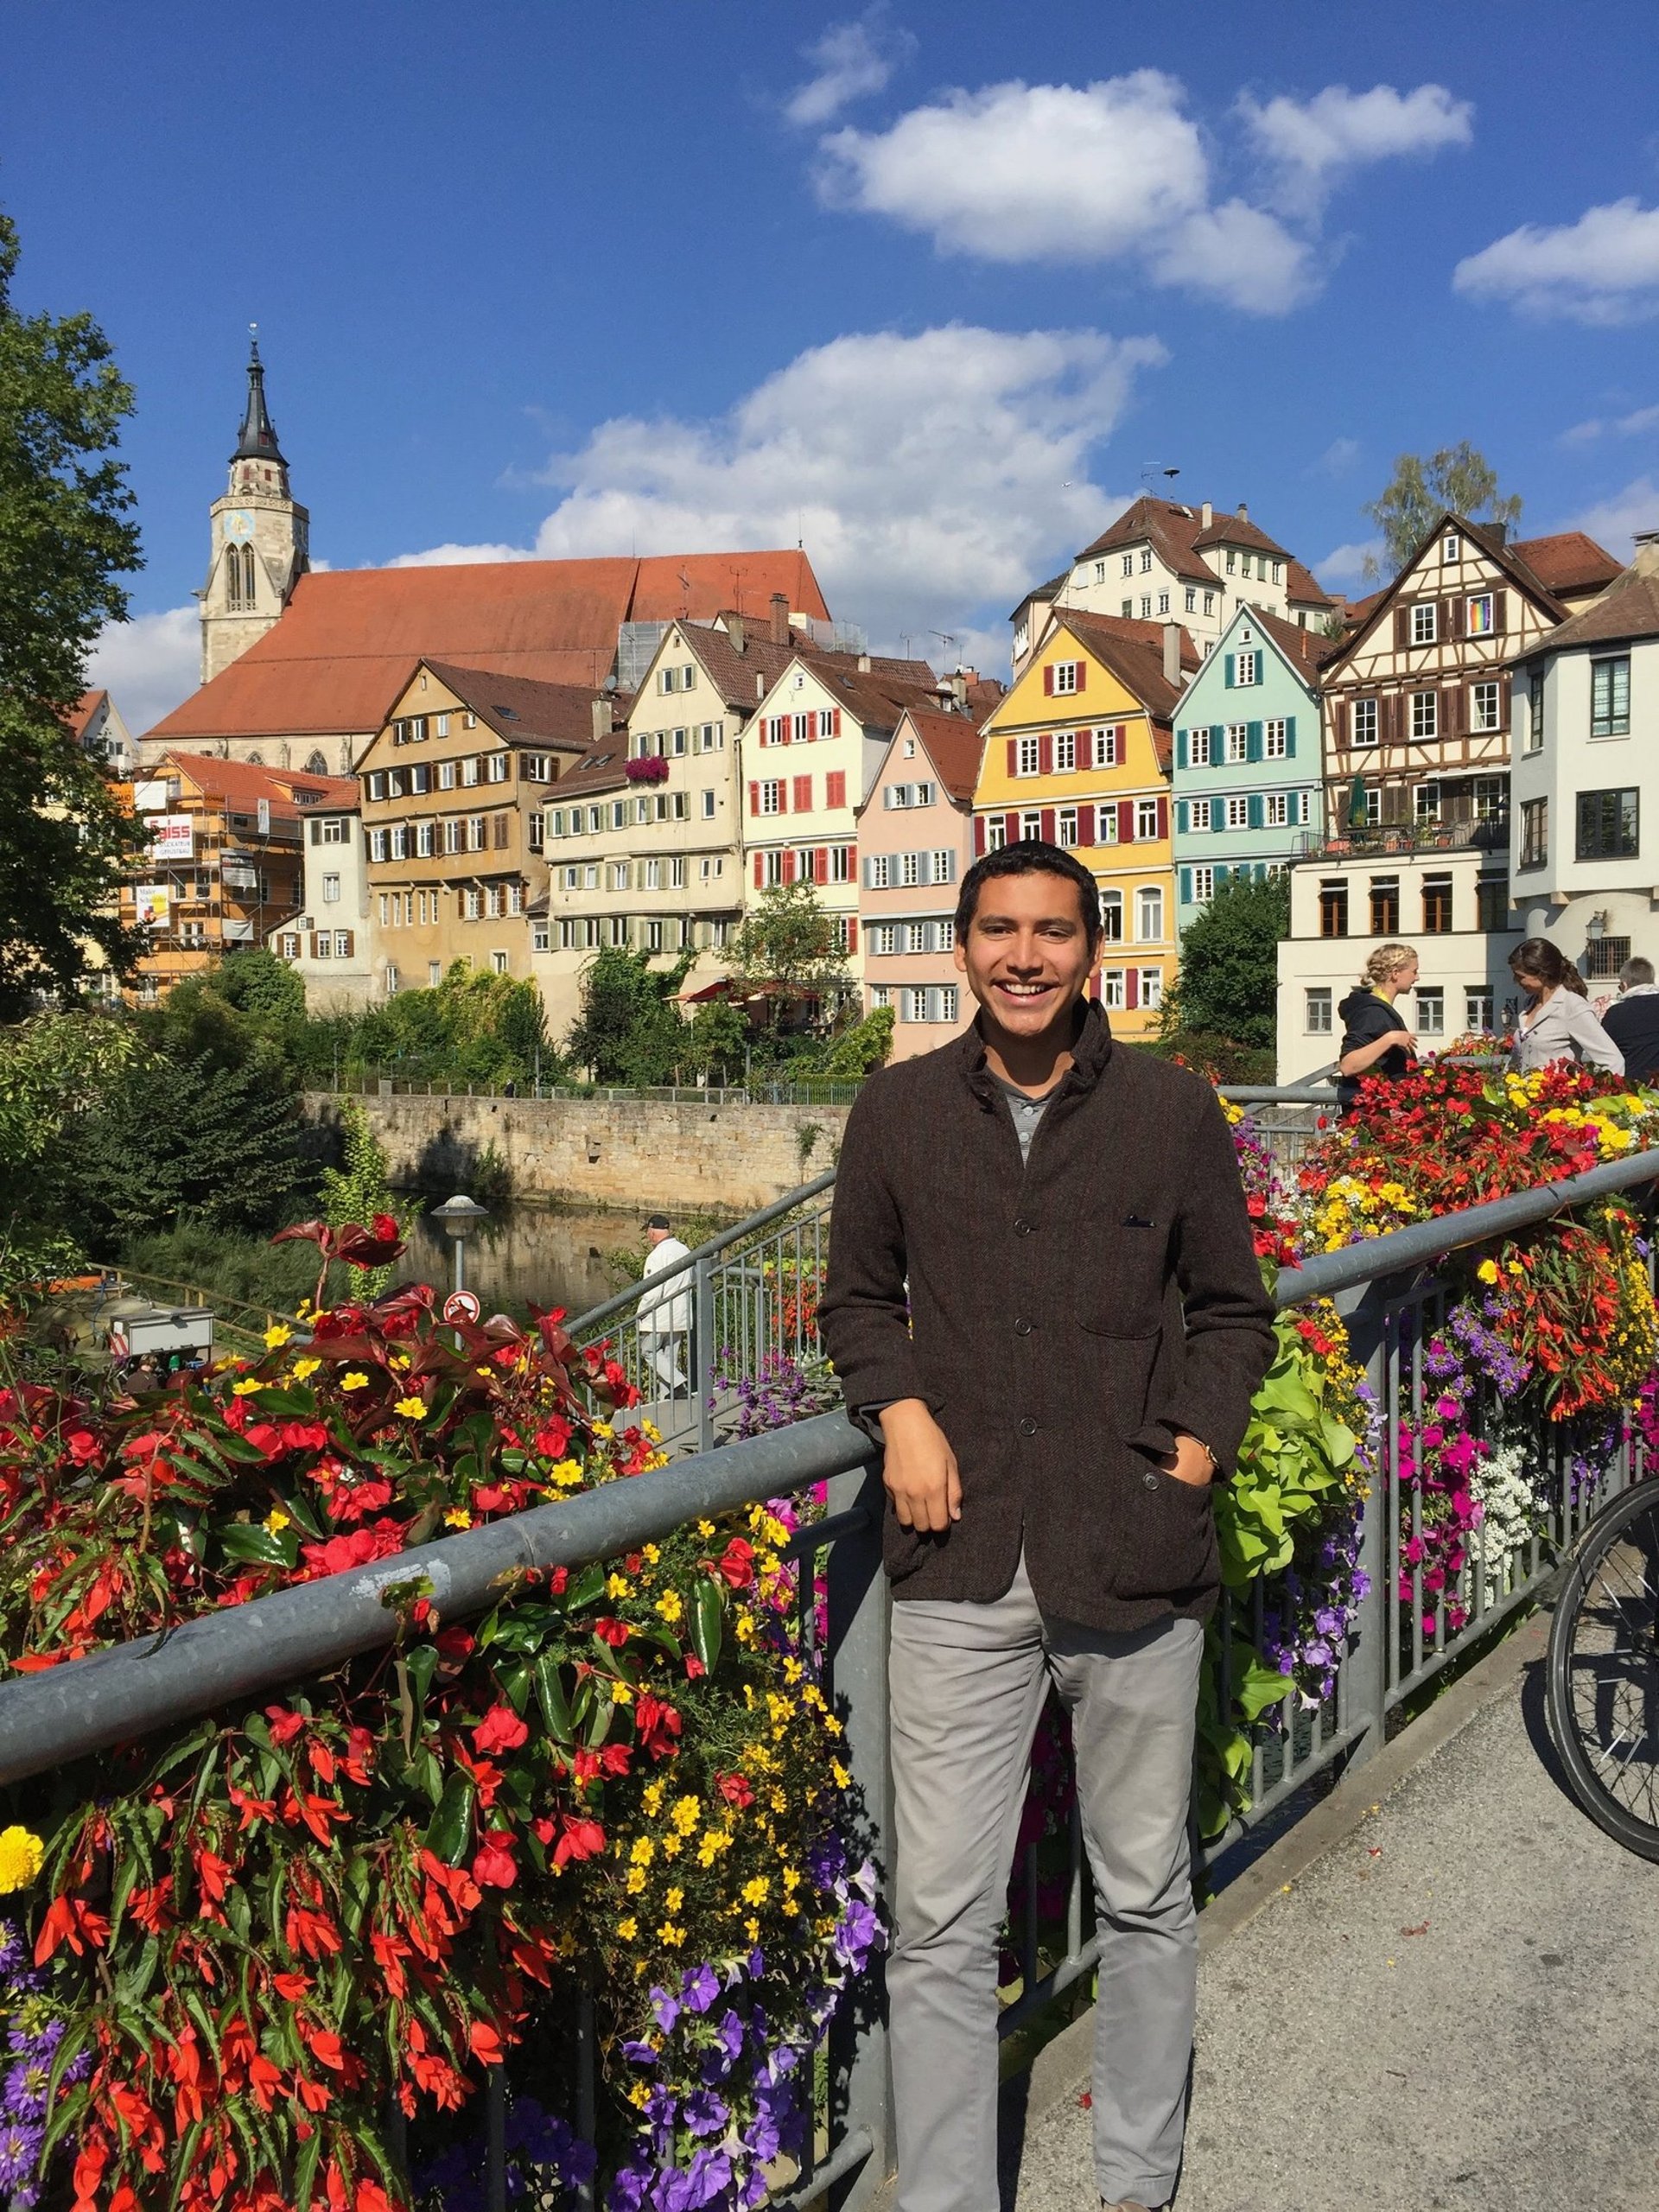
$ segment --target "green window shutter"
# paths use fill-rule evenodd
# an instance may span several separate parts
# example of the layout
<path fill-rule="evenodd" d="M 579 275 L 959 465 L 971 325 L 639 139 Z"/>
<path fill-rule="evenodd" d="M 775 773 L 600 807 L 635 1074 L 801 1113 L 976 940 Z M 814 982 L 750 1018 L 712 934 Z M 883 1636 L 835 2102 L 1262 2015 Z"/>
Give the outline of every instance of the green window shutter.
<path fill-rule="evenodd" d="M 1231 652 L 1224 656 L 1224 683 L 1225 688 L 1234 688 L 1235 676 L 1235 657 Z"/>
<path fill-rule="evenodd" d="M 1229 880 L 1230 871 L 1226 866 L 1217 865 L 1215 869 L 1214 879 L 1215 888 L 1218 892 Z"/>
<path fill-rule="evenodd" d="M 1192 900 L 1192 873 L 1191 868 L 1184 867 L 1179 871 L 1179 898 L 1182 905 L 1190 905 Z"/>
<path fill-rule="evenodd" d="M 1211 764 L 1212 767 L 1221 764 L 1224 759 L 1225 740 L 1225 726 L 1217 724 L 1211 727 Z"/>
<path fill-rule="evenodd" d="M 1296 723 L 1294 715 L 1286 718 L 1286 758 L 1294 758 L 1296 748 Z"/>
<path fill-rule="evenodd" d="M 1253 830 L 1261 829 L 1264 823 L 1263 798 L 1261 793 L 1254 792 L 1249 795 L 1248 806 L 1249 826 Z"/>
<path fill-rule="evenodd" d="M 1184 727 L 1176 731 L 1176 763 L 1179 769 L 1185 769 L 1187 766 L 1187 733 Z"/>
<path fill-rule="evenodd" d="M 1177 833 L 1183 836 L 1188 833 L 1190 824 L 1189 815 L 1189 804 L 1185 799 L 1177 800 Z"/>
<path fill-rule="evenodd" d="M 1247 727 L 1247 758 L 1250 763 L 1260 762 L 1263 757 L 1263 726 L 1260 721 L 1251 721 Z"/>

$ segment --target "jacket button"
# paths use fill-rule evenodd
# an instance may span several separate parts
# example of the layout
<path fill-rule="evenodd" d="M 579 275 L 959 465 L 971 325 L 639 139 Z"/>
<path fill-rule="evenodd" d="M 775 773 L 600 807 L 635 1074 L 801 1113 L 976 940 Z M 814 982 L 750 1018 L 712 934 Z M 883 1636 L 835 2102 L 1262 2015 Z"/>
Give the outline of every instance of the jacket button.
<path fill-rule="evenodd" d="M 1025 1417 L 1020 1420 L 1018 1426 L 1020 1435 L 1029 1438 L 1038 1433 L 1038 1425 L 1034 1419 Z"/>
<path fill-rule="evenodd" d="M 1159 1486 L 1159 1478 L 1156 1472 L 1149 1469 L 1142 1475 L 1143 1487 L 1149 1491 L 1156 1491 Z"/>
<path fill-rule="evenodd" d="M 1022 1318 L 1016 1319 L 1014 1325 L 1015 1333 L 1022 1337 L 1029 1336 L 1032 1332 L 1033 1325 L 1029 1319 Z"/>
<path fill-rule="evenodd" d="M 1015 1233 L 1023 1236 L 1033 1233 L 1033 1224 L 1022 1217 L 1016 1219 L 1014 1225 Z"/>

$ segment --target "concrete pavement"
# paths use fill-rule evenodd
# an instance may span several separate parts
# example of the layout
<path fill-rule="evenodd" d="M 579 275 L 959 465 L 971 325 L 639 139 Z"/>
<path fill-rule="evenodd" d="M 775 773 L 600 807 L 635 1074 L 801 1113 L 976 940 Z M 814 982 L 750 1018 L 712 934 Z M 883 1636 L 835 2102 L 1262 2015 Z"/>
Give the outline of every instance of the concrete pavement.
<path fill-rule="evenodd" d="M 1227 1892 L 1203 1962 L 1192 2120 L 1178 2212 L 1659 2212 L 1659 1868 L 1625 1853 L 1590 1824 L 1559 1785 L 1544 1730 L 1540 1632 L 1522 1630 L 1528 1663 L 1499 1668 L 1499 1688 L 1448 1741 L 1383 1794 L 1411 1731 L 1343 1789 L 1349 1796 L 1375 1774 L 1377 1799 L 1314 1863 L 1297 1870 L 1288 1838 L 1262 1871 L 1274 1878 L 1267 1904 L 1224 1939 Z M 1096 2212 L 1079 2079 L 1027 2130 L 1020 2156 L 1017 2212 Z"/>

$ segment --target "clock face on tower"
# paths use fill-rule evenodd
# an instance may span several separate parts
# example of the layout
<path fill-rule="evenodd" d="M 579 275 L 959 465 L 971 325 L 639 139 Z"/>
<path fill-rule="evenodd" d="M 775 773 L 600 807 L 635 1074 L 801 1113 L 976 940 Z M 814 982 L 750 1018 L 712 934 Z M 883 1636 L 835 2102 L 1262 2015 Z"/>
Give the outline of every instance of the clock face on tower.
<path fill-rule="evenodd" d="M 237 542 L 252 539 L 255 530 L 254 516 L 249 512 L 245 510 L 232 511 L 225 518 L 225 535 L 227 541 Z"/>

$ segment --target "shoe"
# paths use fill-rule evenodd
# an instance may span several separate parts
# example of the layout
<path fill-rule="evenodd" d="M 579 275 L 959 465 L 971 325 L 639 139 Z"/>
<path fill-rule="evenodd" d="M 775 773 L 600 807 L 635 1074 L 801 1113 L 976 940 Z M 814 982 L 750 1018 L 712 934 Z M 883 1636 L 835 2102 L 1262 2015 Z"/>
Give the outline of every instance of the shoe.
<path fill-rule="evenodd" d="M 1168 2208 L 1148 2208 L 1134 2200 L 1122 2200 L 1109 2205 L 1102 2199 L 1102 2212 L 1168 2212 Z"/>

